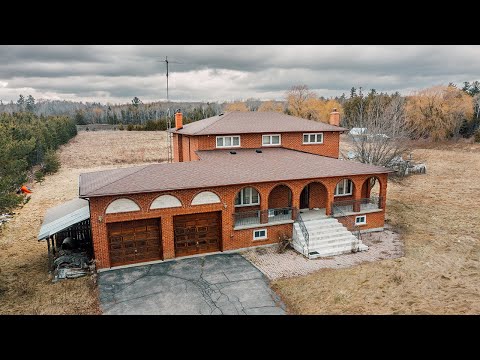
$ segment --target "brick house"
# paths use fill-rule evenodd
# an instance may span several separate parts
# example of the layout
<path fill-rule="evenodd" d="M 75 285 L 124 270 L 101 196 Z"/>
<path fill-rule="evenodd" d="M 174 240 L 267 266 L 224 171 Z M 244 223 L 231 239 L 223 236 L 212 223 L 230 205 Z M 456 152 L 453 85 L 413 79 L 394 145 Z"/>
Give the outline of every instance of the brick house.
<path fill-rule="evenodd" d="M 174 162 L 146 165 L 80 174 L 79 182 L 79 198 L 88 199 L 94 252 L 99 270 L 123 265 L 148 262 L 213 252 L 234 250 L 278 242 L 280 235 L 293 238 L 294 248 L 308 258 L 362 250 L 367 248 L 352 232 L 383 230 L 384 223 L 388 169 L 339 159 L 339 135 L 348 129 L 339 127 L 339 113 L 335 111 L 331 114 L 330 125 L 274 112 L 231 112 L 183 125 L 181 112 L 175 115 L 175 127 L 171 131 Z M 375 196 L 371 191 L 374 183 L 379 188 Z"/>

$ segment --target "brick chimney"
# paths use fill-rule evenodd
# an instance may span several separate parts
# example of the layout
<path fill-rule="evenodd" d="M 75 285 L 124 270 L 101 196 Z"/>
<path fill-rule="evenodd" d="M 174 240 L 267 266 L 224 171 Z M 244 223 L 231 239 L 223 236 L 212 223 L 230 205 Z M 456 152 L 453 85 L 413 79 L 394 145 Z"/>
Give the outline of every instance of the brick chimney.
<path fill-rule="evenodd" d="M 177 112 L 175 114 L 175 129 L 178 130 L 183 128 L 183 114 L 179 111 L 181 110 L 177 110 Z"/>
<path fill-rule="evenodd" d="M 336 126 L 339 126 L 340 122 L 340 114 L 335 107 L 331 113 L 330 112 L 329 124 Z"/>

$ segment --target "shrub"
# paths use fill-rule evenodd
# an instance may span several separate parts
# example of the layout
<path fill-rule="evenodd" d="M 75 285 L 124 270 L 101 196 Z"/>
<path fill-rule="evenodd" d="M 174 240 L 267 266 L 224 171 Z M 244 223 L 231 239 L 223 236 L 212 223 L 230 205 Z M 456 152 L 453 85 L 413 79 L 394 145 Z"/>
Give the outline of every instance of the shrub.
<path fill-rule="evenodd" d="M 127 130 L 127 131 L 131 131 L 134 130 L 134 125 L 130 123 L 129 125 L 128 123 Z"/>
<path fill-rule="evenodd" d="M 60 167 L 60 161 L 58 155 L 52 150 L 48 150 L 46 153 L 44 158 L 43 171 L 46 174 L 53 174 L 53 173 L 57 172 Z"/>
<path fill-rule="evenodd" d="M 480 143 L 480 128 L 478 129 L 477 129 L 474 135 L 474 141 Z"/>
<path fill-rule="evenodd" d="M 43 182 L 45 177 L 45 173 L 41 170 L 39 170 L 34 173 L 34 177 L 36 182 L 39 183 Z"/>
<path fill-rule="evenodd" d="M 122 125 L 121 123 L 118 127 L 118 130 L 122 130 L 123 132 L 124 128 L 123 123 Z"/>

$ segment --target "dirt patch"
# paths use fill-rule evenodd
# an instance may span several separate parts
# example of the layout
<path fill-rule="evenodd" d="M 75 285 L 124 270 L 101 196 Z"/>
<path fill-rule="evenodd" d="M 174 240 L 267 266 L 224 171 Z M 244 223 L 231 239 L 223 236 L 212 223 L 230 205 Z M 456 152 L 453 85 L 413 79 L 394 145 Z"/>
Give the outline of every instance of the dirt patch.
<path fill-rule="evenodd" d="M 401 230 L 405 245 L 405 256 L 398 259 L 366 263 L 346 269 L 327 269 L 306 276 L 275 281 L 274 286 L 292 311 L 303 314 L 480 314 L 480 204 L 477 196 L 480 192 L 478 177 L 480 166 L 480 147 L 475 144 L 457 143 L 446 149 L 442 143 L 438 148 L 418 149 L 413 151 L 414 158 L 423 160 L 429 169 L 426 175 L 411 175 L 400 182 L 389 182 L 387 196 L 386 221 Z"/>
<path fill-rule="evenodd" d="M 47 177 L 43 183 L 32 185 L 33 193 L 29 202 L 15 211 L 14 219 L 3 225 L 0 235 L 0 314 L 98 314 L 99 310 L 94 276 L 52 283 L 47 269 L 47 246 L 45 242 L 37 242 L 37 237 L 43 217 L 47 209 L 78 196 L 78 175 L 83 172 L 129 166 L 134 163 L 138 164 L 153 162 L 163 159 L 165 154 L 166 138 L 165 132 L 137 132 L 104 131 L 100 132 L 82 132 L 59 150 L 62 166 L 58 173 Z"/>

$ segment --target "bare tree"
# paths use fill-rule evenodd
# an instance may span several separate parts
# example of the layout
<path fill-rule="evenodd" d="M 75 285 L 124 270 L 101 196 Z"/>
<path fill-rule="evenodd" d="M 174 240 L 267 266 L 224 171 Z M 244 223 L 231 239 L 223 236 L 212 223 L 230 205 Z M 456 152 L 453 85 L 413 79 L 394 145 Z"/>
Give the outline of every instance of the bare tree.
<path fill-rule="evenodd" d="M 287 105 L 288 111 L 294 116 L 303 117 L 307 117 L 308 105 L 308 101 L 317 97 L 314 92 L 310 91 L 307 85 L 296 85 L 291 87 L 289 91 L 287 91 L 286 95 Z"/>
<path fill-rule="evenodd" d="M 363 109 L 366 105 L 365 100 L 359 101 L 355 113 L 358 117 L 354 122 L 364 130 L 359 134 L 355 135 L 349 135 L 352 141 L 355 160 L 363 163 L 381 166 L 392 167 L 405 152 L 409 150 L 408 145 L 409 131 L 406 125 L 405 116 L 405 99 L 398 95 L 377 95 L 369 100 L 367 109 Z M 344 158 L 351 157 L 342 154 Z"/>

